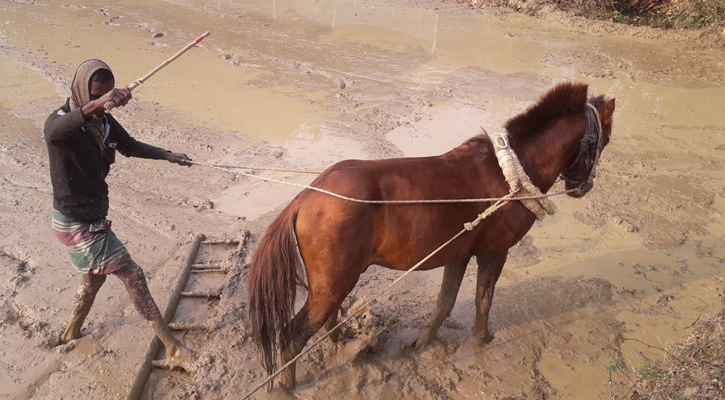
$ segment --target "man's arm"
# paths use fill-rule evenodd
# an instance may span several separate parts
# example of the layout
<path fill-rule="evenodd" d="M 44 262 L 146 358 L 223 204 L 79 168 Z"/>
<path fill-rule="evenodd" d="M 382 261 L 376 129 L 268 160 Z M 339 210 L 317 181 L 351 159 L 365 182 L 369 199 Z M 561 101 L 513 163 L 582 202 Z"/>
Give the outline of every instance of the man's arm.
<path fill-rule="evenodd" d="M 45 142 L 51 145 L 58 145 L 62 143 L 88 123 L 87 122 L 82 115 L 81 109 L 76 109 L 66 113 L 61 108 L 52 113 L 47 119 L 44 128 L 44 136 Z"/>
<path fill-rule="evenodd" d="M 67 112 L 63 111 L 68 109 L 68 103 L 62 108 L 52 113 L 46 121 L 44 128 L 44 138 L 46 142 L 51 145 L 57 145 L 65 141 L 76 132 L 88 124 L 93 119 L 94 115 L 99 118 L 104 114 L 104 106 L 108 101 L 113 101 L 120 106 L 125 106 L 132 97 L 130 89 L 126 88 L 114 88 L 99 98 L 91 101 L 82 107 Z"/>
<path fill-rule="evenodd" d="M 130 136 L 124 128 L 114 119 L 109 115 L 107 115 L 111 127 L 115 132 L 115 138 L 117 141 L 117 150 L 123 155 L 127 157 L 132 157 L 149 159 L 164 160 L 181 165 L 192 166 L 192 160 L 186 154 L 173 152 L 141 142 Z"/>

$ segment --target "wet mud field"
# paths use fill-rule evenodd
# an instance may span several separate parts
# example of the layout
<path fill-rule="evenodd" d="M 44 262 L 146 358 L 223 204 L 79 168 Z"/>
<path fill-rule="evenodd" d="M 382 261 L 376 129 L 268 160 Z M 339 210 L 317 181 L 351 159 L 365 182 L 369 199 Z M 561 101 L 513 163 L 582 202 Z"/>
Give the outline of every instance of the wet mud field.
<path fill-rule="evenodd" d="M 76 65 L 89 58 L 101 58 L 113 68 L 118 85 L 130 84 L 208 29 L 212 36 L 137 89 L 130 105 L 112 112 L 136 139 L 187 154 L 198 162 L 318 171 L 346 158 L 368 159 L 441 154 L 484 129 L 495 131 L 557 82 L 573 80 L 589 83 L 591 94 L 606 94 L 617 99 L 612 140 L 604 152 L 593 191 L 582 199 L 554 197 L 559 212 L 536 225 L 512 251 L 497 287 L 491 317 L 492 342 L 482 347 L 470 339 L 474 315 L 475 267 L 469 267 L 455 307 L 430 347 L 417 353 L 408 347 L 432 316 L 443 269 L 413 274 L 386 294 L 361 320 L 346 329 L 346 341 L 336 344 L 326 341 L 299 362 L 294 398 L 471 399 L 603 399 L 627 392 L 633 372 L 685 335 L 693 322 L 721 310 L 725 272 L 725 89 L 725 53 L 696 46 L 691 33 L 657 31 L 582 20 L 554 11 L 536 18 L 431 1 L 290 0 L 136 1 L 113 3 L 39 0 L 1 2 L 0 9 L 0 399 L 77 399 L 124 398 L 152 339 L 152 331 L 135 311 L 120 281 L 111 277 L 101 290 L 83 329 L 84 338 L 56 347 L 56 339 L 65 326 L 80 279 L 50 229 L 52 198 L 42 126 L 48 114 L 64 102 Z M 146 272 L 152 294 L 164 310 L 193 236 L 200 232 L 215 240 L 233 239 L 246 229 L 251 235 L 248 251 L 239 255 L 233 246 L 204 247 L 196 260 L 229 265 L 229 274 L 193 274 L 192 288 L 222 287 L 221 300 L 183 300 L 175 319 L 206 325 L 209 329 L 182 331 L 178 337 L 200 353 L 206 365 L 196 374 L 154 370 L 141 398 L 241 398 L 265 377 L 246 329 L 245 263 L 270 222 L 300 189 L 199 166 L 185 168 L 164 162 L 118 157 L 109 178 L 113 228 Z M 364 274 L 345 305 L 380 291 L 401 274 L 373 266 Z M 315 175 L 290 172 L 258 171 L 254 174 L 306 185 Z M 255 399 L 289 399 L 285 392 L 261 390 Z M 631 372 L 609 374 L 608 367 L 621 360 Z M 370 351 L 360 351 L 359 337 L 377 341 Z"/>

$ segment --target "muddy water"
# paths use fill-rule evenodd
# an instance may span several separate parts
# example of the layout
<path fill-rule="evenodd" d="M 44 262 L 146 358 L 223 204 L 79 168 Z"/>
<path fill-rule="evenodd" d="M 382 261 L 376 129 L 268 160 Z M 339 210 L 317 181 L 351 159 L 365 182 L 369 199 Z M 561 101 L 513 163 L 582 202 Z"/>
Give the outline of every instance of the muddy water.
<path fill-rule="evenodd" d="M 490 323 L 496 339 L 485 347 L 470 341 L 476 268 L 469 270 L 453 311 L 430 348 L 418 353 L 407 348 L 430 318 L 443 271 L 414 274 L 373 309 L 380 352 L 354 355 L 354 338 L 371 336 L 350 328 L 350 346 L 325 344 L 301 361 L 298 371 L 299 395 L 306 398 L 535 398 L 594 399 L 625 392 L 632 372 L 608 375 L 609 361 L 621 359 L 633 369 L 662 354 L 652 347 L 670 347 L 699 315 L 707 316 L 722 308 L 725 190 L 724 56 L 719 51 L 694 49 L 680 36 L 577 20 L 559 13 L 540 20 L 492 11 L 481 14 L 453 5 L 432 2 L 324 1 L 137 1 L 105 6 L 51 0 L 0 4 L 0 162 L 3 172 L 0 200 L 3 322 L 2 396 L 49 399 L 49 393 L 76 398 L 117 397 L 128 389 L 146 345 L 128 346 L 127 336 L 146 344 L 151 332 L 133 311 L 119 285 L 104 287 L 78 344 L 60 348 L 49 345 L 55 330 L 62 329 L 79 278 L 70 274 L 65 256 L 46 229 L 50 192 L 43 144 L 38 141 L 45 115 L 63 101 L 76 64 L 88 58 L 101 58 L 113 66 L 119 85 L 133 82 L 207 29 L 213 33 L 199 46 L 139 87 L 130 106 L 113 112 L 138 139 L 188 153 L 196 160 L 231 165 L 265 166 L 295 170 L 321 170 L 341 159 L 439 155 L 484 129 L 495 132 L 555 83 L 567 79 L 588 82 L 592 94 L 606 94 L 617 99 L 613 140 L 605 151 L 594 190 L 583 199 L 555 198 L 559 213 L 536 225 L 511 254 L 498 286 Z M 249 229 L 257 241 L 275 214 L 300 190 L 206 168 L 176 169 L 153 162 L 120 159 L 110 177 L 113 225 L 146 270 L 154 296 L 164 305 L 190 234 L 201 231 L 215 237 L 234 237 L 239 229 Z M 210 334 L 187 333 L 181 338 L 215 361 L 196 376 L 154 374 L 147 398 L 202 395 L 206 398 L 236 397 L 259 382 L 263 373 L 245 333 L 243 270 L 227 279 L 224 300 L 208 309 Z M 349 301 L 376 293 L 400 274 L 373 266 L 361 279 Z M 290 172 L 255 172 L 259 175 L 306 185 L 315 176 Z M 194 304 L 181 307 L 182 317 L 199 322 L 205 316 Z M 281 392 L 261 393 L 257 398 L 282 398 Z"/>

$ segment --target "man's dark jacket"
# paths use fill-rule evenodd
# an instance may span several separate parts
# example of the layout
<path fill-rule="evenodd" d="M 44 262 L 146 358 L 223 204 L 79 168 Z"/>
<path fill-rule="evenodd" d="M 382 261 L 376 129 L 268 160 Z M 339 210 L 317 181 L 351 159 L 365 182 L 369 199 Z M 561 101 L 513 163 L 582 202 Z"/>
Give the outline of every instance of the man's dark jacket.
<path fill-rule="evenodd" d="M 152 159 L 162 159 L 167 151 L 138 141 L 129 135 L 123 127 L 109 114 L 104 115 L 108 128 L 103 151 L 91 133 L 84 130 L 84 126 L 98 121 L 85 121 L 79 108 L 71 111 L 67 100 L 65 105 L 51 114 L 46 121 L 44 129 L 44 137 L 48 150 L 53 191 L 53 207 L 64 215 L 82 222 L 90 222 L 107 216 L 109 206 L 108 189 L 105 179 L 110 170 L 110 165 L 114 163 L 116 150 L 126 157 L 136 157 Z"/>

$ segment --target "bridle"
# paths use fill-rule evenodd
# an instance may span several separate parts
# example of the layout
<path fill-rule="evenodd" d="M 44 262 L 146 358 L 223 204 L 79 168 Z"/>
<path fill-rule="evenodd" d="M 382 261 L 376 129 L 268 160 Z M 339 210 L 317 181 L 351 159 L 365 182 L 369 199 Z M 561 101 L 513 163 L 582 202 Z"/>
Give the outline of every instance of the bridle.
<path fill-rule="evenodd" d="M 561 172 L 560 178 L 570 185 L 578 188 L 579 194 L 584 195 L 591 189 L 593 180 L 596 176 L 596 168 L 602 151 L 602 147 L 603 132 L 598 111 L 592 104 L 586 102 L 585 113 L 587 120 L 585 133 L 580 142 L 580 147 L 578 155 L 572 163 Z M 578 174 L 584 171 L 589 171 L 587 179 L 583 180 L 576 180 L 569 177 L 573 174 Z M 582 156 L 586 157 L 584 167 L 574 170 L 573 169 L 578 163 Z"/>

